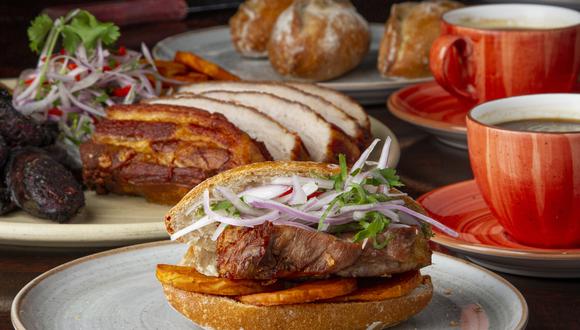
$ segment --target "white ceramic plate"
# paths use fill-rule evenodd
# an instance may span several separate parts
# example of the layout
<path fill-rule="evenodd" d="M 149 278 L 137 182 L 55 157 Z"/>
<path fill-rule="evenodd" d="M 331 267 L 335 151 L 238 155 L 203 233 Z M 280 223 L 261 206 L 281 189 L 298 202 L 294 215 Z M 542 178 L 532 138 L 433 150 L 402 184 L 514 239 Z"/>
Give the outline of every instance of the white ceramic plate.
<path fill-rule="evenodd" d="M 170 206 L 152 204 L 139 197 L 121 196 L 111 194 L 107 195 L 97 195 L 93 192 L 85 192 L 86 202 L 85 208 L 68 223 L 62 224 L 34 217 L 22 211 L 13 212 L 0 217 L 0 245 L 15 247 L 47 247 L 51 248 L 94 247 L 106 247 L 127 245 L 164 239 L 168 238 L 163 221 L 163 218 Z"/>
<path fill-rule="evenodd" d="M 24 287 L 15 298 L 11 310 L 12 322 L 16 329 L 169 329 L 199 329 L 169 306 L 155 277 L 155 266 L 159 263 L 176 263 L 185 251 L 186 245 L 167 242 L 157 242 L 112 250 L 82 258 L 60 266 L 41 275 Z M 462 312 L 464 317 L 471 313 L 484 313 L 489 322 L 489 329 L 524 329 L 528 315 L 527 305 L 521 294 L 510 284 L 500 277 L 484 269 L 461 260 L 441 254 L 435 253 L 433 257 L 433 265 L 424 269 L 424 273 L 431 275 L 435 289 L 434 298 L 426 309 L 408 321 L 399 325 L 394 329 L 459 329 L 462 325 Z"/>
<path fill-rule="evenodd" d="M 159 42 L 153 49 L 153 56 L 158 59 L 171 60 L 177 50 L 193 52 L 219 65 L 246 80 L 284 80 L 285 78 L 276 73 L 267 59 L 250 59 L 240 56 L 235 50 L 231 42 L 228 26 L 219 26 L 206 29 L 201 29 L 187 32 L 167 38 Z M 380 42 L 384 28 L 382 24 L 370 24 L 372 36 L 371 49 L 360 65 L 352 71 L 340 77 L 320 84 L 343 92 L 358 100 L 361 104 L 374 104 L 383 103 L 392 91 L 407 85 L 430 80 L 433 78 L 408 79 L 400 78 L 384 78 L 377 71 L 376 64 Z"/>

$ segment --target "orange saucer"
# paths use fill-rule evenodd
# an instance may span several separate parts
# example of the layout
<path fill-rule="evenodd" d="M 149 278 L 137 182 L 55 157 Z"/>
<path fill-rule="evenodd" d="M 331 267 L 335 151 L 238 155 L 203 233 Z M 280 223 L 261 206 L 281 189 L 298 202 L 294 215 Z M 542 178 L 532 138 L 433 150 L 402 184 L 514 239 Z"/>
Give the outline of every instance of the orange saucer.
<path fill-rule="evenodd" d="M 418 199 L 430 216 L 458 232 L 461 236 L 454 238 L 436 230 L 436 236 L 431 240 L 459 254 L 465 255 L 469 259 L 488 268 L 503 272 L 529 276 L 566 278 L 575 277 L 580 277 L 580 248 L 574 249 L 546 249 L 527 246 L 512 241 L 497 220 L 491 213 L 484 201 L 474 180 L 470 180 L 443 187 L 425 194 Z"/>
<path fill-rule="evenodd" d="M 458 148 L 467 149 L 466 124 L 465 119 L 466 115 L 474 105 L 469 103 L 464 103 L 450 94 L 435 82 L 432 82 L 420 83 L 403 88 L 392 94 L 387 101 L 387 107 L 392 114 L 402 120 L 420 127 L 424 130 L 432 134 L 445 144 Z M 580 82 L 575 88 L 574 93 L 580 93 Z"/>
<path fill-rule="evenodd" d="M 435 82 L 429 82 L 412 85 L 399 90 L 391 95 L 387 102 L 387 106 L 391 113 L 400 119 L 420 127 L 430 133 L 436 136 L 442 143 L 467 150 L 465 116 L 472 107 L 472 105 L 463 103 L 450 94 Z"/>

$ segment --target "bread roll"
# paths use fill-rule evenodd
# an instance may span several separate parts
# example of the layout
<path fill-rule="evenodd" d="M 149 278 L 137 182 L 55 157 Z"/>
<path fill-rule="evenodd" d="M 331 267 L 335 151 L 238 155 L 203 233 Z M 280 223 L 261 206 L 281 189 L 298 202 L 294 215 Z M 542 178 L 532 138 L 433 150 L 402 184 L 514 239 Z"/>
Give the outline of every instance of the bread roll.
<path fill-rule="evenodd" d="M 431 75 L 429 67 L 429 54 L 431 46 L 440 33 L 440 18 L 443 13 L 462 6 L 460 3 L 447 0 L 438 0 L 422 2 L 408 2 L 392 5 L 390 16 L 385 25 L 385 31 L 380 46 L 377 65 L 380 73 L 384 76 L 412 78 L 426 77 Z"/>
<path fill-rule="evenodd" d="M 182 314 L 204 329 L 221 329 L 225 330 L 282 329 L 304 330 L 317 329 L 347 330 L 356 329 L 383 329 L 395 325 L 408 319 L 425 308 L 432 298 L 433 288 L 430 277 L 424 276 L 422 284 L 406 296 L 378 301 L 339 303 L 313 303 L 285 305 L 271 307 L 257 306 L 240 303 L 228 297 L 210 295 L 184 291 L 168 285 L 163 285 L 165 295 L 171 305 Z"/>
<path fill-rule="evenodd" d="M 362 60 L 369 50 L 370 38 L 368 24 L 348 0 L 297 0 L 281 14 L 273 30 L 268 47 L 268 56 L 273 67 L 280 75 L 314 81 L 321 81 L 335 78 L 355 68 Z"/>
<path fill-rule="evenodd" d="M 231 18 L 229 22 L 232 41 L 235 48 L 240 54 L 246 57 L 267 57 L 267 46 L 271 33 L 273 27 L 280 13 L 284 10 L 291 4 L 293 0 L 246 0 L 239 8 L 235 15 Z"/>

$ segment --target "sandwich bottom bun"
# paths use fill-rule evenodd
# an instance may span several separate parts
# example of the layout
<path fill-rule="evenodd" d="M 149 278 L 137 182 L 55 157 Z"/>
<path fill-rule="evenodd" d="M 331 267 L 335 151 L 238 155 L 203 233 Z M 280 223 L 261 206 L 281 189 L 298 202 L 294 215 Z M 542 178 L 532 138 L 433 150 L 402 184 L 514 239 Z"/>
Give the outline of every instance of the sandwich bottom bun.
<path fill-rule="evenodd" d="M 313 303 L 273 306 L 267 307 L 244 304 L 230 298 L 197 293 L 181 290 L 169 285 L 163 284 L 165 294 L 170 304 L 179 312 L 204 329 L 226 330 L 281 329 L 306 330 L 321 329 L 372 329 L 377 330 L 393 326 L 406 320 L 423 310 L 431 300 L 433 293 L 433 287 L 429 276 L 424 276 L 422 283 L 410 293 L 404 296 L 380 301 L 362 302 L 328 303 Z"/>

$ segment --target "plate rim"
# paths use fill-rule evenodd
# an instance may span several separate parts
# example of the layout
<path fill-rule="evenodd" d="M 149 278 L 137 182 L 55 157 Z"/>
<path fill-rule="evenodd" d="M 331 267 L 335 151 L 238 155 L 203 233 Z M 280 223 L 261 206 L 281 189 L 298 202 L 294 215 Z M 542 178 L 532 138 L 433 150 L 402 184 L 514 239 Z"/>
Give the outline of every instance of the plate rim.
<path fill-rule="evenodd" d="M 403 87 L 390 95 L 386 103 L 387 109 L 396 117 L 410 124 L 424 128 L 458 136 L 459 137 L 466 137 L 467 133 L 467 127 L 426 118 L 412 114 L 404 110 L 400 104 L 399 106 L 400 98 L 400 94 L 411 88 L 416 88 L 421 85 L 425 85 L 438 84 L 434 81 L 424 82 Z"/>
<path fill-rule="evenodd" d="M 363 82 L 332 82 L 332 80 L 328 81 L 316 82 L 316 84 L 342 92 L 372 91 L 385 90 L 383 89 L 393 90 L 413 84 L 435 81 L 433 76 L 428 77 L 412 78 L 413 79 L 392 77 L 394 80 L 389 81 Z M 163 45 L 188 35 L 216 32 L 229 32 L 229 25 L 219 25 L 186 31 L 169 36 L 157 42 L 150 51 L 154 59 L 162 59 L 157 55 L 163 52 L 162 47 L 169 48 Z M 384 31 L 384 23 L 369 22 L 369 30 L 376 29 L 380 29 Z M 260 60 L 268 60 L 266 59 L 257 59 Z"/>
<path fill-rule="evenodd" d="M 571 249 L 578 251 L 573 251 L 569 254 L 567 249 L 558 249 L 556 250 L 533 248 L 538 250 L 528 251 L 516 248 L 498 247 L 486 244 L 472 243 L 446 236 L 438 231 L 435 236 L 431 238 L 431 240 L 445 247 L 460 251 L 467 252 L 478 255 L 516 259 L 521 260 L 561 261 L 567 261 L 580 260 L 580 249 Z M 421 200 L 429 196 L 442 190 L 475 183 L 474 179 L 457 182 L 437 188 L 422 195 L 417 198 L 417 202 L 421 204 Z"/>
<path fill-rule="evenodd" d="M 65 263 L 49 270 L 37 276 L 19 290 L 12 302 L 10 310 L 11 322 L 16 330 L 24 330 L 26 329 L 19 317 L 18 312 L 27 294 L 43 281 L 53 275 L 79 264 L 92 260 L 120 254 L 136 250 L 141 250 L 158 246 L 176 245 L 183 244 L 175 241 L 167 240 L 138 244 L 109 250 L 85 256 Z M 522 311 L 521 316 L 514 328 L 515 329 L 525 329 L 529 316 L 529 308 L 526 300 L 522 293 L 512 284 L 506 279 L 490 270 L 466 260 L 435 251 L 433 251 L 433 254 L 445 259 L 445 258 L 451 261 L 460 263 L 468 267 L 472 267 L 481 272 L 491 277 L 508 288 L 516 296 Z"/>

